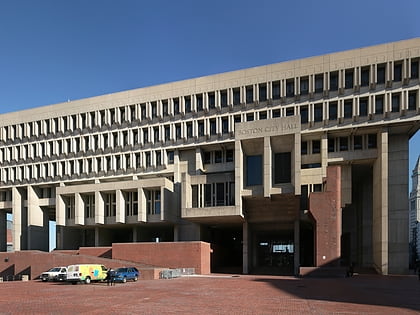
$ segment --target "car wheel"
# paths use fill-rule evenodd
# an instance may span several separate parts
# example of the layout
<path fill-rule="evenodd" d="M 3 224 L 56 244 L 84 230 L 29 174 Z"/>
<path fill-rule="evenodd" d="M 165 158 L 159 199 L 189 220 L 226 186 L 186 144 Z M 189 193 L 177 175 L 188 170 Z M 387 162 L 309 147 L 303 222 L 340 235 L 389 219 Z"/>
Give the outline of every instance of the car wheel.
<path fill-rule="evenodd" d="M 71 282 L 72 285 L 76 285 L 78 283 L 74 281 Z"/>
<path fill-rule="evenodd" d="M 86 277 L 85 282 L 86 284 L 90 284 L 91 282 L 91 281 L 90 277 Z"/>
<path fill-rule="evenodd" d="M 122 280 L 123 283 L 126 283 L 127 281 L 126 277 L 125 276 Z"/>
<path fill-rule="evenodd" d="M 137 281 L 138 280 L 138 276 L 135 276 L 133 280 L 133 281 Z"/>

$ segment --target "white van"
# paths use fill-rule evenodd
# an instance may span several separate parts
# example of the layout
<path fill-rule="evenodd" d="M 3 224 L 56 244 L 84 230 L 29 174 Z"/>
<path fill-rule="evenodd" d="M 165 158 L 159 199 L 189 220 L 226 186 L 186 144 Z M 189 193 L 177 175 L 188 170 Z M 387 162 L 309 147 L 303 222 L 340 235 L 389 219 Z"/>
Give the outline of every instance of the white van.
<path fill-rule="evenodd" d="M 101 281 L 106 279 L 107 275 L 107 269 L 105 266 L 98 264 L 79 264 L 73 265 L 68 266 L 67 271 L 67 281 L 72 282 L 73 285 L 79 282 L 83 282 L 87 284 L 91 283 L 91 281 Z"/>

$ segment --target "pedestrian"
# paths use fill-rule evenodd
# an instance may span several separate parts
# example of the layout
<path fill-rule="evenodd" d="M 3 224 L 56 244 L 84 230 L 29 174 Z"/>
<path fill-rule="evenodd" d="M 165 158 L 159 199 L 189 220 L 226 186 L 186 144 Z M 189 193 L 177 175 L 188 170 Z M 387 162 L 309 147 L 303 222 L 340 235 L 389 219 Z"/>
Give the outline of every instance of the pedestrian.
<path fill-rule="evenodd" d="M 108 286 L 112 285 L 110 286 L 114 285 L 114 280 L 113 271 L 110 267 L 110 269 L 108 269 L 107 274 L 106 281 L 107 279 L 107 284 Z"/>

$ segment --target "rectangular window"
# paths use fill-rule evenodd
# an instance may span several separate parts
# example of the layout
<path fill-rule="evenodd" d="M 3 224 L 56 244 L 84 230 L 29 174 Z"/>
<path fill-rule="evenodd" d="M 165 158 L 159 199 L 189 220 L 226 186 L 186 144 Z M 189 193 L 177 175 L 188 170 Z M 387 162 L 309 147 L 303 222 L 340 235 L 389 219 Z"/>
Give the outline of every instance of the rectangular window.
<path fill-rule="evenodd" d="M 351 100 L 346 100 L 344 103 L 344 118 L 352 118 L 353 114 L 353 101 Z"/>
<path fill-rule="evenodd" d="M 338 89 L 338 72 L 331 72 L 330 75 L 330 91 L 337 91 Z"/>
<path fill-rule="evenodd" d="M 384 98 L 381 94 L 381 96 L 376 96 L 375 99 L 375 114 L 383 114 L 384 106 Z"/>
<path fill-rule="evenodd" d="M 408 101 L 408 110 L 416 110 L 417 106 L 417 91 L 411 91 L 409 92 Z"/>
<path fill-rule="evenodd" d="M 336 120 L 338 115 L 338 107 L 337 102 L 330 102 L 328 106 L 328 110 L 329 120 Z"/>
<path fill-rule="evenodd" d="M 361 86 L 368 86 L 370 79 L 369 81 L 370 72 L 369 68 L 363 68 L 361 71 Z"/>
<path fill-rule="evenodd" d="M 309 91 L 309 80 L 306 76 L 305 78 L 300 78 L 300 94 L 303 95 L 307 95 Z"/>
<path fill-rule="evenodd" d="M 352 69 L 346 69 L 345 72 L 345 89 L 349 89 L 353 88 L 354 84 L 354 70 Z"/>
<path fill-rule="evenodd" d="M 162 101 L 162 109 L 163 115 L 164 117 L 168 116 L 169 112 L 169 109 L 168 102 L 169 101 L 166 100 Z"/>
<path fill-rule="evenodd" d="M 377 135 L 375 134 L 369 134 L 368 137 L 368 149 L 372 149 L 377 147 Z"/>
<path fill-rule="evenodd" d="M 227 134 L 229 132 L 228 125 L 228 119 L 227 117 L 223 117 L 222 120 L 222 132 L 223 134 Z"/>
<path fill-rule="evenodd" d="M 320 140 L 313 140 L 312 143 L 312 154 L 319 154 L 321 149 L 321 144 Z"/>
<path fill-rule="evenodd" d="M 215 151 L 215 163 L 222 163 L 223 161 L 222 155 L 222 151 Z"/>
<path fill-rule="evenodd" d="M 377 66 L 377 83 L 380 84 L 384 84 L 385 82 L 385 80 L 386 66 L 382 64 Z"/>
<path fill-rule="evenodd" d="M 259 84 L 259 101 L 263 102 L 267 100 L 267 85 L 265 84 Z"/>
<path fill-rule="evenodd" d="M 224 206 L 225 204 L 225 184 L 223 183 L 217 183 L 215 184 L 216 192 L 216 206 Z"/>
<path fill-rule="evenodd" d="M 362 145 L 362 136 L 358 135 L 356 137 L 355 135 L 353 139 L 354 141 L 354 150 L 361 150 L 363 148 Z"/>
<path fill-rule="evenodd" d="M 205 184 L 204 187 L 204 207 L 211 207 L 213 203 L 212 202 L 212 185 L 210 184 Z"/>
<path fill-rule="evenodd" d="M 186 113 L 190 113 L 191 111 L 191 98 L 192 97 L 188 96 L 184 98 L 185 102 L 185 111 Z"/>
<path fill-rule="evenodd" d="M 239 105 L 240 103 L 240 89 L 238 88 L 234 89 L 233 90 L 233 105 Z"/>
<path fill-rule="evenodd" d="M 306 155 L 308 152 L 308 143 L 306 141 L 302 141 L 301 144 L 301 155 Z"/>
<path fill-rule="evenodd" d="M 392 112 L 399 112 L 400 110 L 400 94 L 393 94 L 392 97 Z"/>
<path fill-rule="evenodd" d="M 348 138 L 346 137 L 341 137 L 339 138 L 340 142 L 340 151 L 348 151 Z"/>
<path fill-rule="evenodd" d="M 116 194 L 114 193 L 108 193 L 106 194 L 105 195 L 105 216 L 109 217 L 116 216 Z"/>
<path fill-rule="evenodd" d="M 233 162 L 234 160 L 234 151 L 232 150 L 226 150 L 226 162 Z"/>
<path fill-rule="evenodd" d="M 216 135 L 216 119 L 210 119 L 210 135 Z"/>
<path fill-rule="evenodd" d="M 259 112 L 259 118 L 260 120 L 264 120 L 267 119 L 267 113 L 266 111 L 263 111 Z"/>
<path fill-rule="evenodd" d="M 168 151 L 167 154 L 168 164 L 174 164 L 174 151 Z"/>
<path fill-rule="evenodd" d="M 287 107 L 286 110 L 286 116 L 294 116 L 294 107 Z"/>
<path fill-rule="evenodd" d="M 418 79 L 419 77 L 419 62 L 417 61 L 412 61 L 411 64 L 411 79 Z"/>
<path fill-rule="evenodd" d="M 197 208 L 198 206 L 198 201 L 199 197 L 198 194 L 198 185 L 193 185 L 191 186 L 192 196 L 192 208 Z"/>
<path fill-rule="evenodd" d="M 205 151 L 204 154 L 204 164 L 210 164 L 211 162 L 211 152 L 207 151 Z"/>
<path fill-rule="evenodd" d="M 272 116 L 273 118 L 277 118 L 280 117 L 280 109 L 276 109 L 272 111 Z"/>
<path fill-rule="evenodd" d="M 214 109 L 215 107 L 215 93 L 209 93 L 208 96 L 209 109 Z M 203 107 L 202 97 L 200 97 L 200 102 L 197 96 L 197 110 L 200 111 L 204 108 Z"/>
<path fill-rule="evenodd" d="M 174 98 L 173 100 L 174 110 L 174 114 L 177 115 L 180 113 L 180 107 L 179 98 Z"/>
<path fill-rule="evenodd" d="M 252 156 L 246 156 L 246 186 L 250 186 L 261 185 L 262 183 L 262 155 L 254 155 Z"/>
<path fill-rule="evenodd" d="M 157 104 L 156 102 L 152 102 L 151 105 L 152 115 L 152 119 L 157 117 Z"/>
<path fill-rule="evenodd" d="M 254 119 L 254 113 L 249 113 L 247 114 L 246 115 L 246 120 L 249 121 L 253 121 Z"/>
<path fill-rule="evenodd" d="M 192 138 L 193 136 L 193 131 L 192 122 L 188 122 L 186 125 L 187 129 L 187 138 Z"/>
<path fill-rule="evenodd" d="M 280 82 L 278 81 L 272 83 L 272 98 L 275 100 L 280 99 Z"/>
<path fill-rule="evenodd" d="M 301 122 L 302 124 L 307 123 L 308 123 L 308 106 L 301 106 L 300 108 Z"/>
<path fill-rule="evenodd" d="M 253 101 L 253 86 L 247 86 L 246 89 L 246 103 L 248 104 L 253 103 L 254 99 Z"/>
<path fill-rule="evenodd" d="M 315 104 L 314 107 L 314 121 L 317 122 L 321 122 L 323 119 L 323 105 L 321 104 Z"/>
<path fill-rule="evenodd" d="M 161 194 L 160 190 L 146 190 L 147 204 L 147 214 L 149 215 L 160 214 L 161 212 Z"/>
<path fill-rule="evenodd" d="M 394 66 L 394 81 L 398 82 L 402 80 L 402 63 L 395 63 Z"/>
<path fill-rule="evenodd" d="M 334 152 L 335 150 L 335 138 L 328 138 L 328 152 Z"/>
<path fill-rule="evenodd" d="M 323 75 L 316 75 L 315 78 L 315 93 L 322 93 L 323 91 Z"/>
<path fill-rule="evenodd" d="M 294 92 L 294 80 L 287 80 L 286 83 L 286 97 L 293 97 L 295 95 Z"/>
<path fill-rule="evenodd" d="M 227 95 L 227 91 L 225 90 L 221 91 L 220 90 L 221 103 L 221 107 L 226 107 L 228 106 Z"/>
<path fill-rule="evenodd" d="M 291 152 L 285 152 L 283 153 L 275 153 L 274 156 L 274 184 L 289 183 L 291 182 Z"/>
<path fill-rule="evenodd" d="M 361 98 L 359 102 L 359 116 L 367 116 L 368 112 L 368 99 L 366 98 Z"/>

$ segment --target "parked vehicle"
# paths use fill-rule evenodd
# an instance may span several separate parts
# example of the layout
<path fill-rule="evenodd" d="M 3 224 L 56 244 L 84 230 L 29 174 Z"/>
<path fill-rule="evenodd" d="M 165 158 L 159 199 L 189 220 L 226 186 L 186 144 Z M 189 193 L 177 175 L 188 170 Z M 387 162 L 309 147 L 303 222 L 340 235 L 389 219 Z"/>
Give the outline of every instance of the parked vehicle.
<path fill-rule="evenodd" d="M 47 271 L 42 273 L 40 277 L 43 282 L 50 281 L 65 281 L 67 276 L 67 267 L 53 267 Z"/>
<path fill-rule="evenodd" d="M 72 282 L 73 285 L 79 282 L 83 282 L 87 284 L 91 283 L 93 281 L 101 281 L 106 279 L 107 273 L 107 269 L 105 266 L 97 264 L 80 264 L 76 265 L 72 265 L 68 266 L 67 277 L 67 281 Z"/>
<path fill-rule="evenodd" d="M 125 283 L 128 279 L 129 280 L 137 281 L 139 277 L 140 273 L 135 267 L 124 267 L 120 268 L 115 269 L 112 274 L 114 282 L 121 282 Z"/>

